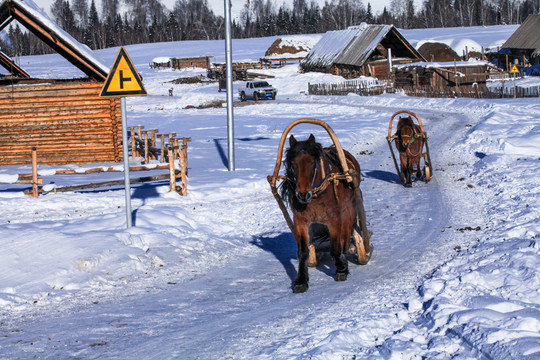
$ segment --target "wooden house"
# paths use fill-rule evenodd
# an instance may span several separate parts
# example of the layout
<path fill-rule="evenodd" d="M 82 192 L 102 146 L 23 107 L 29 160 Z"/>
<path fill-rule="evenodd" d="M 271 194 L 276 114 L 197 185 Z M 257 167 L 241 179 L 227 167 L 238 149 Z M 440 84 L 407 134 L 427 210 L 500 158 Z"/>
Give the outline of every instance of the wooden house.
<path fill-rule="evenodd" d="M 531 14 L 507 40 L 502 46 L 501 52 L 507 55 L 506 66 L 508 72 L 514 64 L 521 66 L 540 65 L 540 14 Z"/>
<path fill-rule="evenodd" d="M 210 56 L 199 56 L 198 57 L 194 57 L 170 58 L 171 67 L 174 69 L 193 68 L 197 68 L 210 69 Z"/>
<path fill-rule="evenodd" d="M 85 79 L 34 79 L 4 54 L 0 56 L 0 63 L 10 74 L 0 79 L 0 165 L 30 163 L 32 147 L 37 148 L 39 164 L 54 164 L 108 162 L 119 162 L 122 158 L 121 135 L 121 115 L 120 100 L 116 98 L 100 98 L 99 94 L 110 69 L 98 61 L 93 55 L 91 50 L 79 43 L 60 28 L 31 0 L 0 0 L 0 31 L 14 20 L 34 34 L 85 74 Z"/>
<path fill-rule="evenodd" d="M 393 82 L 395 87 L 402 89 L 429 87 L 433 89 L 442 90 L 462 86 L 471 86 L 486 83 L 487 77 L 499 71 L 490 62 L 478 60 L 476 61 L 466 61 L 442 62 L 438 63 L 434 62 L 425 62 L 400 65 L 395 65 L 393 73 Z"/>
<path fill-rule="evenodd" d="M 171 66 L 171 58 L 169 57 L 156 57 L 158 58 L 154 58 L 150 64 L 149 63 L 150 68 L 170 68 Z"/>
<path fill-rule="evenodd" d="M 329 73 L 342 76 L 348 79 L 362 76 L 371 76 L 379 78 L 388 78 L 391 64 L 411 63 L 425 60 L 422 56 L 404 37 L 393 25 L 369 25 L 364 23 L 358 26 L 354 26 L 344 30 L 328 31 L 315 45 L 304 59 L 300 62 L 301 70 L 305 72 L 312 71 Z"/>

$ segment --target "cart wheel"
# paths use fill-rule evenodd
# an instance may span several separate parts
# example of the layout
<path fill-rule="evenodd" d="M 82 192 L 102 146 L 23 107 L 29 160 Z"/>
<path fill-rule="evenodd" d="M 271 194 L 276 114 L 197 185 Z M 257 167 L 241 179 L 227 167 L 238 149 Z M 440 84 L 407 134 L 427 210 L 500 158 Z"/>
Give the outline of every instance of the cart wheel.
<path fill-rule="evenodd" d="M 431 166 L 432 165 L 428 164 L 424 167 L 425 179 L 425 181 L 426 183 L 430 181 L 432 176 L 432 171 Z"/>
<path fill-rule="evenodd" d="M 369 258 L 364 245 L 364 241 L 362 237 L 359 232 L 355 229 L 353 231 L 353 236 L 355 244 L 357 257 L 358 258 L 358 262 L 360 265 L 364 265 L 368 263 L 369 259 Z"/>

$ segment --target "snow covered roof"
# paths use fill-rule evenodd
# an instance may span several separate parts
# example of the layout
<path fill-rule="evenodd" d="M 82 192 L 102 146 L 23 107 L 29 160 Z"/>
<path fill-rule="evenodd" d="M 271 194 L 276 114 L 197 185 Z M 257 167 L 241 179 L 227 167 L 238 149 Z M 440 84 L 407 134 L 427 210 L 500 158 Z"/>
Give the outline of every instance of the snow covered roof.
<path fill-rule="evenodd" d="M 400 69 L 413 67 L 436 68 L 462 67 L 481 66 L 494 66 L 490 62 L 482 60 L 472 59 L 465 61 L 460 61 L 438 62 L 420 62 L 404 64 L 400 64 L 394 65 L 394 67 Z"/>
<path fill-rule="evenodd" d="M 345 30 L 330 31 L 324 34 L 320 41 L 314 46 L 310 52 L 302 62 L 302 66 L 311 66 L 321 68 L 328 68 L 333 64 L 339 64 L 361 66 L 368 60 L 379 44 L 380 44 L 386 49 L 391 47 L 393 56 L 413 58 L 420 60 L 425 60 L 416 50 L 399 32 L 393 25 L 369 25 L 364 23 L 360 25 L 351 27 Z"/>
<path fill-rule="evenodd" d="M 296 59 L 305 57 L 317 42 L 321 39 L 321 35 L 315 34 L 317 35 L 297 35 L 282 37 L 275 40 L 267 50 L 263 59 L 267 60 Z"/>
<path fill-rule="evenodd" d="M 10 24 L 12 20 L 16 20 L 52 48 L 92 79 L 100 81 L 104 81 L 109 73 L 109 68 L 96 59 L 93 54 L 91 49 L 86 46 L 81 44 L 62 29 L 53 21 L 48 17 L 42 9 L 31 0 L 0 0 L 0 31 Z"/>
<path fill-rule="evenodd" d="M 165 63 L 169 63 L 171 59 L 170 57 L 157 57 L 152 60 L 152 63 L 160 63 L 158 64 Z"/>
<path fill-rule="evenodd" d="M 503 48 L 520 49 L 534 49 L 534 55 L 540 56 L 540 14 L 531 14 L 520 26 L 508 39 L 503 45 Z"/>

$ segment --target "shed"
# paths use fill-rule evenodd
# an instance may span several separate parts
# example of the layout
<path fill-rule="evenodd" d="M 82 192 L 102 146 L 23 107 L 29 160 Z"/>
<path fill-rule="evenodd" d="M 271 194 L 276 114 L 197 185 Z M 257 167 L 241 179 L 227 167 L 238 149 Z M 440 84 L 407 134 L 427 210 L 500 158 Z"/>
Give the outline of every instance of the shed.
<path fill-rule="evenodd" d="M 174 69 L 193 68 L 197 68 L 210 69 L 210 56 L 199 56 L 197 57 L 192 57 L 170 58 L 171 67 Z"/>
<path fill-rule="evenodd" d="M 149 66 L 151 67 L 149 68 L 170 68 L 171 66 L 171 58 L 169 57 L 157 57 L 153 59 Z"/>
<path fill-rule="evenodd" d="M 369 25 L 364 23 L 358 26 L 352 26 L 345 30 L 330 31 L 324 34 L 320 41 L 316 44 L 300 64 L 303 72 L 314 71 L 336 74 L 348 78 L 356 78 L 362 75 L 380 78 L 389 77 L 389 59 L 394 64 L 426 61 L 422 56 L 393 25 Z"/>
<path fill-rule="evenodd" d="M 492 64 L 486 61 L 478 60 L 470 60 L 468 61 L 440 62 L 426 62 L 398 65 L 394 67 L 394 83 L 396 88 L 410 88 L 427 86 L 436 89 L 444 89 L 457 86 L 471 86 L 474 84 L 485 84 L 488 76 L 493 74 L 498 71 Z"/>
<path fill-rule="evenodd" d="M 540 63 L 540 14 L 533 14 L 528 16 L 526 20 L 521 24 L 502 46 L 502 52 L 509 55 L 510 62 L 514 64 L 517 59 L 518 64 L 522 66 L 536 65 Z"/>
<path fill-rule="evenodd" d="M 272 67 L 276 64 L 280 66 L 285 64 L 288 62 L 298 62 L 305 58 L 314 45 L 320 40 L 321 36 L 319 35 L 296 35 L 292 36 L 289 36 L 276 39 L 265 52 L 265 56 L 259 60 L 266 66 Z"/>
<path fill-rule="evenodd" d="M 0 0 L 0 31 L 15 20 L 65 58 L 88 77 L 81 79 L 34 79 L 4 54 L 0 56 L 0 64 L 9 71 L 10 75 L 0 80 L 0 165 L 31 163 L 31 148 L 36 147 L 38 151 L 38 160 L 40 164 L 52 164 L 107 162 L 116 162 L 122 160 L 121 145 L 121 115 L 120 100 L 116 98 L 100 98 L 99 94 L 110 69 L 95 58 L 91 50 L 79 43 L 55 24 L 32 0 Z"/>

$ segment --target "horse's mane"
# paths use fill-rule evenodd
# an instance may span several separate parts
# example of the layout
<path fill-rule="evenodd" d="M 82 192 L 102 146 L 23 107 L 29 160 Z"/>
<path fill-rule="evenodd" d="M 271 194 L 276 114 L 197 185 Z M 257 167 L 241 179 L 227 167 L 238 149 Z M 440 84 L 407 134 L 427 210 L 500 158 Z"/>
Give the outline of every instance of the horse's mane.
<path fill-rule="evenodd" d="M 317 142 L 306 140 L 303 141 L 297 141 L 294 146 L 287 149 L 285 153 L 285 161 L 284 163 L 286 180 L 280 185 L 280 196 L 284 202 L 290 204 L 291 196 L 293 194 L 295 187 L 294 181 L 295 177 L 292 168 L 292 161 L 296 156 L 302 152 L 304 152 L 314 157 L 317 162 L 323 154 L 323 149 L 321 144 Z"/>
<path fill-rule="evenodd" d="M 409 116 L 407 117 L 400 117 L 398 122 L 397 129 L 398 134 L 402 128 L 408 126 L 415 128 L 414 127 L 414 123 L 411 117 Z"/>

